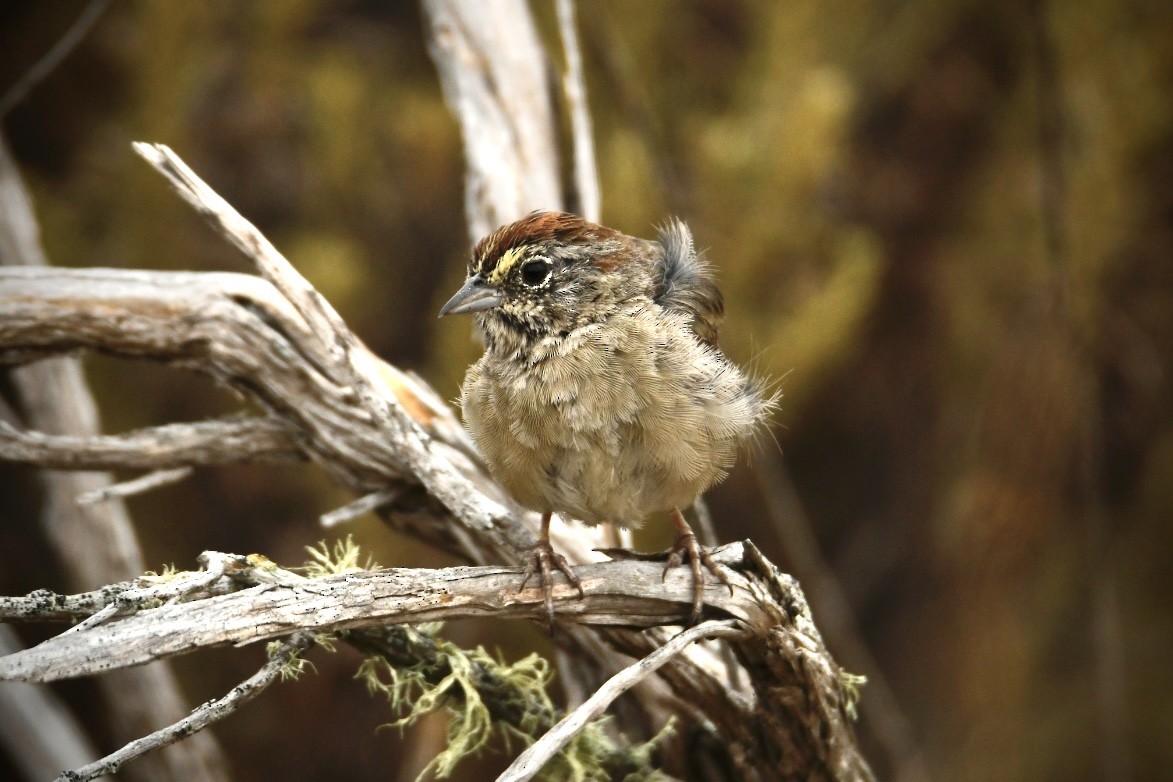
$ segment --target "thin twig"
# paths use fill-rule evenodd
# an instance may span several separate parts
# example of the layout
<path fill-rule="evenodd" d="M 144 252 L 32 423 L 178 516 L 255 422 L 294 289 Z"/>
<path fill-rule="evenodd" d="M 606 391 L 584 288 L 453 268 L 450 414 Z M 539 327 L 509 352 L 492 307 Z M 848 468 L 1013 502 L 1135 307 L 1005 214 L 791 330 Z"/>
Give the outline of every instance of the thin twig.
<path fill-rule="evenodd" d="M 115 615 L 159 602 L 173 603 L 184 597 L 205 590 L 225 575 L 231 558 L 225 555 L 205 560 L 208 570 L 185 574 L 173 580 L 166 580 L 159 583 L 136 586 L 118 592 L 106 606 L 62 633 L 62 635 L 85 632 L 107 621 Z M 206 557 L 211 552 L 204 552 Z"/>
<path fill-rule="evenodd" d="M 563 86 L 571 123 L 574 177 L 574 182 L 582 217 L 597 223 L 601 217 L 601 200 L 589 108 L 587 101 L 582 59 L 575 21 L 575 5 L 573 0 L 557 0 L 556 4 L 559 30 L 567 68 L 563 81 Z"/>
<path fill-rule="evenodd" d="M 225 696 L 197 707 L 190 715 L 165 728 L 133 741 L 116 751 L 95 762 L 59 775 L 54 782 L 82 782 L 101 776 L 118 772 L 122 765 L 147 753 L 164 747 L 201 730 L 229 716 L 243 704 L 256 697 L 286 671 L 289 664 L 313 643 L 312 634 L 305 632 L 297 632 L 270 654 L 268 662 L 256 673 L 235 687 Z"/>
<path fill-rule="evenodd" d="M 50 778 L 61 769 L 81 765 L 98 756 L 87 733 L 52 689 L 47 686 L 24 683 L 8 683 L 0 688 L 0 746 L 6 751 L 8 760 L 14 765 L 18 778 L 33 780 Z M 10 626 L 0 624 L 0 655 L 10 654 L 24 647 Z"/>
<path fill-rule="evenodd" d="M 111 602 L 98 611 L 72 627 L 64 631 L 62 635 L 84 632 L 103 623 L 117 614 L 121 610 L 121 606 L 116 602 Z"/>
<path fill-rule="evenodd" d="M 111 484 L 92 491 L 88 491 L 78 495 L 76 501 L 80 505 L 88 505 L 108 501 L 115 498 L 124 498 L 144 493 L 158 488 L 176 483 L 189 477 L 195 471 L 190 466 L 170 469 L 153 471 L 137 478 L 123 482 Z"/>
<path fill-rule="evenodd" d="M 743 634 L 735 620 L 707 621 L 680 633 L 646 657 L 611 677 L 606 683 L 518 757 L 498 778 L 496 782 L 524 782 L 536 776 L 545 764 L 587 726 L 590 721 L 598 717 L 615 699 L 661 667 L 695 641 L 703 638 L 728 637 Z"/>
<path fill-rule="evenodd" d="M 392 502 L 402 493 L 402 488 L 391 488 L 370 493 L 346 505 L 321 515 L 319 520 L 321 525 L 327 529 L 352 520 Z"/>
<path fill-rule="evenodd" d="M 261 275 L 279 290 L 304 320 L 310 332 L 319 337 L 329 356 L 309 356 L 317 365 L 318 370 L 342 386 L 353 382 L 353 378 L 339 376 L 339 370 L 350 365 L 345 337 L 351 334 L 339 315 L 261 232 L 196 174 L 183 160 L 164 144 L 133 142 L 133 149 L 166 178 L 176 192 L 205 218 L 231 243 L 256 265 Z"/>
<path fill-rule="evenodd" d="M 85 37 L 110 4 L 111 0 L 92 0 L 73 24 L 51 49 L 12 86 L 0 101 L 0 119 L 22 101 L 31 90 L 52 72 Z"/>

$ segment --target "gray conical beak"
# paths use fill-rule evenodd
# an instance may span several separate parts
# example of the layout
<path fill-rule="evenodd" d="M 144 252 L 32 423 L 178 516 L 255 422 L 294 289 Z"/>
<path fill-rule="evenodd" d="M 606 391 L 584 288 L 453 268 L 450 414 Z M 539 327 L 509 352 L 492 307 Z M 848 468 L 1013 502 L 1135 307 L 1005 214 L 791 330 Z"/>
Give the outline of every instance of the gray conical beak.
<path fill-rule="evenodd" d="M 480 312 L 494 308 L 501 304 L 502 298 L 499 291 L 485 282 L 479 274 L 470 277 L 456 294 L 452 296 L 439 312 L 439 318 L 451 314 L 460 314 Z"/>

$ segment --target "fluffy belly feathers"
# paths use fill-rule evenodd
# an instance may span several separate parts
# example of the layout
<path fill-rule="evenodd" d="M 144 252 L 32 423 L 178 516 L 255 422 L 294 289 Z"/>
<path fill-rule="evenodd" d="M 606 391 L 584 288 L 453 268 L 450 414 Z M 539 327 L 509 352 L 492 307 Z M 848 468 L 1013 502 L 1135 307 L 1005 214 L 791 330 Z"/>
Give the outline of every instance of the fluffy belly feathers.
<path fill-rule="evenodd" d="M 739 448 L 763 416 L 761 397 L 746 377 L 714 349 L 701 345 L 675 321 L 652 328 L 632 328 L 630 320 L 623 333 L 592 325 L 561 339 L 545 341 L 537 350 L 508 362 L 482 360 L 469 371 L 461 393 L 465 422 L 498 481 L 524 506 L 591 523 L 609 522 L 636 527 L 649 512 L 689 506 L 701 492 L 721 479 L 735 459 Z M 661 334 L 658 343 L 648 335 Z"/>

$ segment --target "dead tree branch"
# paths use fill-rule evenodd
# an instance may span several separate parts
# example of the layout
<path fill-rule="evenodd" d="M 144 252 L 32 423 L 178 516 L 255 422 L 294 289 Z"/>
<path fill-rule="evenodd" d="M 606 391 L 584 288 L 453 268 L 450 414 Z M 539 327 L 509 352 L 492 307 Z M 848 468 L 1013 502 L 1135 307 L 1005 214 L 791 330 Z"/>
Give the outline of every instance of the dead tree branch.
<path fill-rule="evenodd" d="M 78 626 L 36 647 L 0 659 L 0 678 L 40 681 L 112 670 L 218 645 L 331 633 L 393 661 L 405 650 L 395 624 L 461 616 L 536 617 L 544 612 L 537 589 L 516 592 L 519 570 L 494 563 L 514 563 L 532 544 L 535 515 L 517 507 L 491 478 L 449 407 L 424 382 L 373 357 L 332 308 L 259 232 L 165 146 L 138 144 L 135 149 L 253 265 L 259 276 L 106 270 L 0 269 L 0 363 L 35 370 L 51 358 L 84 350 L 158 362 L 208 375 L 260 413 L 189 425 L 170 425 L 113 436 L 90 429 L 59 431 L 36 421 L 0 430 L 0 458 L 72 469 L 171 469 L 254 459 L 308 459 L 361 498 L 354 507 L 378 507 L 407 531 L 481 567 L 363 572 L 308 578 L 278 568 L 260 556 L 207 555 L 205 570 L 166 582 L 139 579 L 73 597 L 44 593 L 0 600 L 0 617 L 24 620 L 80 619 Z M 617 723 L 634 738 L 651 736 L 674 715 L 682 738 L 669 754 L 674 774 L 750 780 L 872 778 L 851 731 L 855 685 L 827 653 L 800 589 L 747 542 L 722 548 L 721 561 L 734 572 L 735 594 L 717 586 L 706 592 L 706 618 L 735 625 L 737 636 L 684 648 L 632 691 L 634 706 Z M 560 208 L 563 198 L 550 65 L 523 0 L 495 0 L 477 4 L 424 0 L 430 45 L 448 102 L 461 122 L 469 168 L 465 210 L 473 238 L 534 208 Z M 556 638 L 574 685 L 589 693 L 623 668 L 664 648 L 688 608 L 691 592 L 682 573 L 663 578 L 660 563 L 627 560 L 579 566 L 586 596 L 565 588 L 557 592 L 560 625 Z M 579 564 L 599 559 L 585 530 L 564 525 L 555 531 L 557 547 Z M 599 191 L 584 154 L 574 169 L 579 192 Z M 571 92 L 583 81 L 572 40 L 567 38 Z M 193 722 L 159 732 L 173 737 L 206 724 Z M 570 32 L 569 4 L 560 5 L 561 34 Z M 589 129 L 578 122 L 578 143 L 589 143 Z M 545 713 L 540 725 L 552 727 L 556 715 Z"/>
<path fill-rule="evenodd" d="M 0 360 L 13 364 L 83 349 L 158 361 L 208 374 L 284 425 L 286 441 L 344 485 L 365 494 L 393 488 L 391 505 L 420 511 L 409 524 L 412 532 L 476 563 L 513 562 L 532 542 L 528 516 L 513 506 L 487 475 L 448 409 L 423 382 L 377 361 L 300 279 L 267 242 L 240 241 L 238 248 L 270 254 L 258 267 L 270 280 L 240 275 L 103 270 L 7 269 L 0 271 Z M 692 646 L 662 669 L 665 685 L 636 689 L 654 726 L 672 712 L 703 733 L 742 779 L 868 779 L 869 773 L 855 746 L 850 723 L 851 688 L 823 646 L 796 583 L 779 573 L 750 545 L 738 545 L 728 565 L 743 574 L 744 587 L 732 601 L 720 587 L 709 591 L 707 615 L 739 618 L 748 633 L 733 645 L 745 671 L 730 677 L 720 656 L 707 647 Z M 537 589 L 516 594 L 517 570 L 499 567 L 479 570 L 425 571 L 404 582 L 402 572 L 339 577 L 308 593 L 304 584 L 258 583 L 247 590 L 122 614 L 122 609 L 102 615 L 100 622 L 0 661 L 6 677 L 35 679 L 95 672 L 215 644 L 283 637 L 301 629 L 335 630 L 464 615 L 531 616 L 541 613 Z M 566 618 L 557 640 L 579 659 L 609 660 L 616 652 L 643 658 L 667 640 L 659 631 L 608 630 L 571 624 L 642 626 L 679 623 L 688 590 L 681 577 L 660 582 L 660 565 L 633 561 L 586 566 L 582 572 L 588 596 L 580 602 L 560 593 L 559 615 Z M 208 196 L 191 172 L 167 164 L 160 170 L 183 170 L 184 189 L 199 198 L 214 224 L 230 232 L 256 230 L 222 217 L 227 205 Z M 223 635 L 230 606 L 240 635 Z M 82 665 L 72 657 L 81 645 L 95 655 Z M 136 638 L 154 638 L 149 652 L 128 642 Z M 175 158 L 166 148 L 154 147 L 164 161 Z M 80 452 L 69 458 L 79 468 L 87 465 Z M 581 551 L 582 541 L 569 541 L 566 551 Z M 57 439 L 56 450 L 67 450 L 70 443 Z"/>
<path fill-rule="evenodd" d="M 54 469 L 143 470 L 244 462 L 277 462 L 304 459 L 293 438 L 292 432 L 276 418 L 233 416 L 217 420 L 163 425 L 115 435 L 72 436 L 20 430 L 0 420 L 0 459 Z"/>
<path fill-rule="evenodd" d="M 45 493 L 40 525 L 76 588 L 84 589 L 129 578 L 142 572 L 143 560 L 129 515 L 121 500 L 82 507 L 75 502 L 78 495 L 106 488 L 112 480 L 105 472 L 44 472 L 40 479 Z M 60 357 L 11 372 L 12 387 L 20 403 L 26 425 L 47 435 L 86 438 L 100 434 L 99 414 L 78 361 L 71 357 Z M 124 739 L 142 735 L 158 725 L 175 720 L 189 710 L 173 672 L 164 665 L 123 672 L 101 679 L 114 736 Z M 51 271 L 40 240 L 40 233 L 30 196 L 5 140 L 0 135 L 0 268 L 19 265 L 36 270 Z M 226 779 L 226 763 L 211 733 L 195 736 L 193 741 L 170 747 L 131 773 L 132 778 L 147 780 Z"/>
<path fill-rule="evenodd" d="M 312 635 L 302 632 L 293 634 L 272 651 L 266 664 L 256 673 L 233 688 L 223 697 L 200 705 L 187 716 L 164 728 L 130 742 L 120 749 L 94 762 L 60 775 L 53 782 L 82 782 L 118 772 L 121 766 L 152 751 L 160 749 L 189 736 L 230 715 L 242 705 L 257 696 L 286 672 L 299 654 L 313 644 Z"/>
<path fill-rule="evenodd" d="M 543 619 L 542 591 L 533 588 L 517 592 L 522 568 L 474 567 L 375 570 L 309 578 L 244 556 L 205 553 L 209 569 L 147 586 L 126 585 L 105 591 L 105 603 L 86 620 L 38 646 L 0 658 L 0 680 L 53 681 L 135 666 L 216 646 L 245 644 L 282 638 L 297 629 L 329 634 L 348 629 L 478 617 Z M 617 561 L 580 566 L 585 598 L 567 584 L 556 589 L 559 621 L 606 626 L 644 627 L 677 624 L 685 620 L 691 599 L 691 583 L 686 574 L 672 574 L 661 584 L 662 565 L 653 562 Z M 761 581 L 737 575 L 735 596 L 721 585 L 707 588 L 706 600 L 715 613 L 738 618 L 740 627 L 764 631 L 772 619 L 761 603 L 765 588 Z M 27 619 L 61 618 L 59 603 L 95 608 L 92 596 L 56 596 L 38 592 L 23 598 L 0 598 L 0 616 Z M 718 559 L 733 565 L 745 561 L 742 543 L 723 548 Z"/>
<path fill-rule="evenodd" d="M 422 0 L 429 29 L 429 50 L 438 68 L 446 101 L 457 118 L 478 118 L 461 124 L 467 165 L 466 214 L 470 235 L 477 238 L 536 209 L 555 209 L 562 206 L 555 114 L 548 90 L 550 79 L 549 63 L 524 0 L 489 0 L 475 4 L 450 0 Z"/>

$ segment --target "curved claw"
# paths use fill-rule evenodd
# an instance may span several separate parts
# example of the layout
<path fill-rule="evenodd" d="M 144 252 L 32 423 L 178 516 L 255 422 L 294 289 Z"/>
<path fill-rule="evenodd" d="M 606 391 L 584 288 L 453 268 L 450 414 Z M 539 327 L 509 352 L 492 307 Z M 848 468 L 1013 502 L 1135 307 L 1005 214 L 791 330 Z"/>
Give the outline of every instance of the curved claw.
<path fill-rule="evenodd" d="M 729 589 L 731 597 L 734 593 L 733 586 L 721 567 L 699 543 L 692 531 L 678 531 L 675 542 L 667 561 L 662 576 L 663 581 L 670 568 L 680 566 L 687 558 L 692 574 L 694 587 L 692 609 L 690 616 L 690 624 L 696 624 L 700 617 L 703 604 L 704 576 L 701 570 L 701 564 Z"/>
<path fill-rule="evenodd" d="M 571 584 L 578 590 L 580 598 L 586 597 L 581 582 L 564 556 L 555 551 L 547 539 L 541 539 L 533 548 L 528 559 L 522 581 L 517 591 L 522 592 L 531 578 L 536 574 L 542 589 L 549 630 L 553 632 L 554 621 L 553 588 L 553 572 L 555 568 L 563 573 Z"/>

